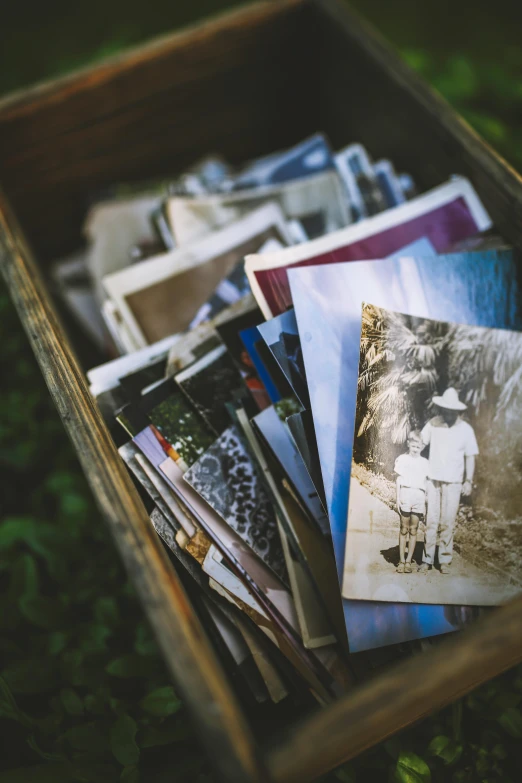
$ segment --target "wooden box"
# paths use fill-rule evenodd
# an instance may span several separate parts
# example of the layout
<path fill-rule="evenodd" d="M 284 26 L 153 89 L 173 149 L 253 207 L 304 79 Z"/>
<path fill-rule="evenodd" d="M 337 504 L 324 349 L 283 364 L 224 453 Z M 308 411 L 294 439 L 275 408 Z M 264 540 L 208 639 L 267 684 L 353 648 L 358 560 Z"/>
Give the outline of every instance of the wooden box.
<path fill-rule="evenodd" d="M 327 132 L 335 148 L 361 139 L 372 154 L 391 158 L 401 170 L 411 171 L 422 190 L 437 185 L 454 172 L 470 178 L 503 237 L 522 249 L 522 180 L 458 116 L 391 52 L 385 43 L 338 0 L 288 0 L 257 4 L 178 34 L 168 36 L 97 66 L 0 101 L 0 261 L 4 275 L 52 395 L 151 622 L 176 685 L 190 710 L 202 741 L 224 781 L 309 781 L 441 706 L 522 659 L 522 598 L 496 611 L 472 628 L 444 641 L 433 651 L 400 665 L 283 732 L 285 739 L 262 754 L 214 651 L 151 524 L 144 507 L 90 395 L 68 339 L 58 321 L 38 268 L 74 249 L 79 242 L 87 195 L 103 185 L 177 173 L 206 153 L 217 150 L 236 163 L 292 144 L 319 129 Z"/>

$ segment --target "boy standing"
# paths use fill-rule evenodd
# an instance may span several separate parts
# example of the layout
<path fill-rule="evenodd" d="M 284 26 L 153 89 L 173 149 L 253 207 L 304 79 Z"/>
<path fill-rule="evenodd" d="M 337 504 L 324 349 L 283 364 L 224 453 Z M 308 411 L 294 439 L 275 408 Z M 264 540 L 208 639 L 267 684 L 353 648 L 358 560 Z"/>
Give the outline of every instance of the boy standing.
<path fill-rule="evenodd" d="M 396 484 L 397 492 L 397 505 L 400 517 L 400 528 L 399 543 L 400 561 L 396 571 L 400 573 L 412 573 L 412 558 L 415 550 L 417 533 L 419 521 L 424 518 L 426 502 L 426 483 L 429 465 L 428 460 L 420 456 L 424 446 L 420 432 L 415 430 L 408 435 L 408 453 L 401 454 L 396 460 L 394 469 L 397 476 Z M 408 552 L 406 557 L 406 546 L 408 542 Z"/>
<path fill-rule="evenodd" d="M 428 507 L 424 556 L 419 572 L 426 575 L 433 566 L 438 533 L 439 537 L 439 559 L 441 574 L 449 574 L 453 550 L 453 533 L 461 495 L 467 496 L 471 494 L 475 463 L 475 458 L 479 452 L 475 435 L 471 426 L 460 417 L 460 413 L 468 407 L 459 400 L 457 391 L 453 388 L 448 388 L 442 396 L 434 396 L 433 401 L 441 413 L 428 421 L 421 433 L 424 446 L 430 446 L 427 492 Z"/>

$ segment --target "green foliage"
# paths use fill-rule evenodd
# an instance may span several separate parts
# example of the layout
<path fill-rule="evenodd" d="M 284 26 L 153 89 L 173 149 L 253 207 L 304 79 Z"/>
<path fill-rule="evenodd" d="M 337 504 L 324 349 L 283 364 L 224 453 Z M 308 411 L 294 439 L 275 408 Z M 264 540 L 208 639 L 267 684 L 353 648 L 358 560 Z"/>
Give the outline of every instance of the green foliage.
<path fill-rule="evenodd" d="M 32 722 L 19 708 L 8 684 L 4 678 L 0 678 L 0 719 L 4 719 L 16 721 L 29 728 L 32 726 Z"/>
<path fill-rule="evenodd" d="M 430 769 L 424 760 L 414 753 L 406 751 L 402 751 L 398 757 L 393 780 L 397 783 L 431 783 L 431 774 Z"/>
<path fill-rule="evenodd" d="M 176 742 L 184 742 L 190 737 L 190 729 L 186 721 L 180 721 L 178 718 L 170 717 L 158 724 L 144 727 L 141 732 L 138 739 L 139 747 L 144 748 L 155 747 L 165 745 Z"/>
<path fill-rule="evenodd" d="M 183 393 L 173 388 L 172 395 L 155 407 L 150 413 L 151 420 L 169 443 L 188 465 L 192 465 L 214 441 L 214 435 L 209 429 L 202 418 L 189 405 Z"/>
<path fill-rule="evenodd" d="M 117 761 L 125 767 L 135 767 L 139 761 L 140 751 L 138 746 L 135 740 L 137 732 L 137 724 L 130 716 L 124 713 L 119 716 L 111 728 L 110 735 L 110 744 L 111 750 Z"/>
<path fill-rule="evenodd" d="M 302 410 L 302 407 L 295 397 L 289 397 L 279 400 L 274 406 L 275 410 L 279 417 L 283 422 L 292 415 L 298 413 Z"/>
<path fill-rule="evenodd" d="M 14 312 L 3 289 L 0 294 L 0 311 L 4 336 L 0 367 L 3 381 L 0 396 L 5 415 L 0 422 L 0 458 L 2 465 L 2 520 L 0 527 L 0 714 L 2 729 L 1 783 L 31 782 L 133 783 L 154 770 L 155 780 L 171 780 L 170 769 L 177 764 L 170 755 L 183 743 L 182 762 L 201 768 L 200 756 L 195 749 L 192 732 L 173 689 L 151 633 L 97 511 Z"/>
<path fill-rule="evenodd" d="M 157 663 L 156 656 L 145 657 L 137 654 L 129 654 L 110 661 L 105 668 L 105 671 L 112 676 L 124 679 L 148 676 L 153 676 L 156 669 Z"/>
<path fill-rule="evenodd" d="M 400 445 L 405 442 L 410 430 L 419 428 L 423 425 L 427 404 L 439 382 L 438 364 L 447 347 L 447 329 L 436 322 L 403 317 L 370 305 L 363 307 L 359 375 L 357 436 L 370 436 L 370 444 L 375 430 L 379 431 L 378 444 L 382 439 L 382 432 L 386 433 L 385 440 Z"/>
<path fill-rule="evenodd" d="M 400 53 L 410 66 L 420 73 L 438 92 L 456 108 L 467 122 L 518 169 L 522 168 L 522 147 L 520 143 L 520 125 L 518 120 L 522 107 L 522 91 L 520 77 L 522 58 L 519 47 L 506 47 L 500 60 L 484 47 L 479 52 L 473 51 L 433 52 L 405 46 Z"/>
<path fill-rule="evenodd" d="M 522 738 L 522 715 L 520 709 L 513 707 L 508 707 L 498 718 L 498 723 L 510 736 L 518 739 Z"/>
<path fill-rule="evenodd" d="M 84 704 L 82 700 L 78 695 L 76 691 L 70 688 L 65 688 L 60 691 L 60 697 L 63 707 L 68 714 L 74 716 L 82 716 L 84 713 Z"/>
<path fill-rule="evenodd" d="M 456 763 L 462 755 L 463 746 L 455 742 L 447 736 L 439 735 L 432 740 L 429 745 L 427 751 L 431 755 L 436 756 L 442 760 L 446 765 L 450 766 Z"/>
<path fill-rule="evenodd" d="M 167 717 L 174 714 L 180 709 L 181 703 L 176 696 L 172 687 L 166 686 L 155 690 L 147 694 L 140 703 L 143 710 L 152 715 L 159 717 Z"/>
<path fill-rule="evenodd" d="M 138 766 L 132 765 L 131 766 L 125 767 L 122 772 L 120 778 L 121 783 L 139 783 L 140 778 Z"/>

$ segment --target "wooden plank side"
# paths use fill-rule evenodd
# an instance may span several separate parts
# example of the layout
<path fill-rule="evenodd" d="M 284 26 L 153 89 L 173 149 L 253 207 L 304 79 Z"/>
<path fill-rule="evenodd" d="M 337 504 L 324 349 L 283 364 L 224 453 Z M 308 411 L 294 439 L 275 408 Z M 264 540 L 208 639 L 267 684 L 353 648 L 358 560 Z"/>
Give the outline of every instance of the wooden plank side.
<path fill-rule="evenodd" d="M 100 508 L 107 520 L 128 571 L 155 632 L 165 660 L 180 692 L 196 724 L 199 736 L 225 781 L 265 781 L 269 779 L 259 760 L 255 744 L 219 663 L 155 532 L 137 492 L 92 398 L 47 295 L 31 255 L 8 206 L 5 196 L 0 191 L 0 267 L 50 391 Z"/>
<path fill-rule="evenodd" d="M 0 101 L 0 180 L 24 231 L 42 262 L 77 247 L 89 197 L 105 185 L 173 175 L 203 156 L 216 150 L 232 161 L 243 160 L 295 141 L 307 112 L 305 80 L 291 77 L 297 72 L 296 52 L 300 49 L 299 20 L 303 6 L 300 0 L 285 0 L 281 3 L 263 2 L 137 48 L 85 71 Z"/>
<path fill-rule="evenodd" d="M 401 60 L 398 55 L 369 24 L 338 0 L 311 0 L 310 13 L 315 19 L 315 28 L 320 41 L 317 62 L 321 69 L 321 115 L 334 146 L 362 140 L 374 157 L 389 157 L 402 170 L 410 171 L 423 189 L 438 185 L 452 174 L 462 174 L 470 178 L 499 230 L 505 238 L 518 247 L 522 247 L 522 178 L 475 133 L 450 106 Z"/>
<path fill-rule="evenodd" d="M 291 740 L 270 754 L 269 764 L 274 780 L 280 783 L 306 783 L 334 768 L 409 725 L 462 696 L 485 681 L 522 661 L 522 597 L 504 606 L 495 610 L 472 627 L 441 642 L 439 646 L 394 668 L 325 709 L 295 728 Z"/>

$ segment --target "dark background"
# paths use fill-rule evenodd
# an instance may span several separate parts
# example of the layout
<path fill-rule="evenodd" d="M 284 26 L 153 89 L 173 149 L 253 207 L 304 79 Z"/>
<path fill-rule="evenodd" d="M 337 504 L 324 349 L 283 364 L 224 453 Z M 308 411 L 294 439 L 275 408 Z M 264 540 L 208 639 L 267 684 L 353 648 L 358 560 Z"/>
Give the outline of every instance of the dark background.
<path fill-rule="evenodd" d="M 154 642 L 66 438 L 3 286 L 0 290 L 0 463 L 2 479 L 0 493 L 0 692 L 0 783 L 29 783 L 206 781 L 212 778 L 165 671 Z M 520 170 L 522 163 L 522 4 L 517 0 L 455 0 L 450 4 L 426 0 L 355 0 L 352 4 L 397 46 L 406 60 L 446 97 L 481 134 Z M 61 74 L 239 3 L 210 0 L 175 1 L 97 0 L 75 3 L 58 0 L 31 4 L 1 0 L 0 5 L 0 95 Z M 370 752 L 328 778 L 344 781 L 455 781 L 517 781 L 518 744 L 522 735 L 522 672 L 514 669 L 446 710 Z"/>

